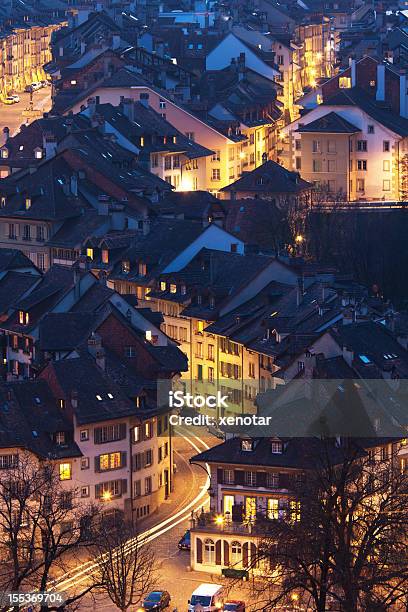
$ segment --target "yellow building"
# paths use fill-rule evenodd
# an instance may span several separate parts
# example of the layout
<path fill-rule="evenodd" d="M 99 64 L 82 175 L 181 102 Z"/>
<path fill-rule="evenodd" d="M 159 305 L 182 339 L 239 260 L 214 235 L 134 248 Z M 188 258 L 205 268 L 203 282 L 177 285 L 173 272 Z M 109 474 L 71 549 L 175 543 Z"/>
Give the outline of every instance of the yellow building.
<path fill-rule="evenodd" d="M 46 77 L 43 66 L 52 59 L 50 47 L 50 43 L 52 32 L 60 28 L 62 24 L 53 24 L 44 26 L 37 25 L 25 28 L 16 28 L 13 33 L 0 39 L 0 97 L 3 98 L 13 92 L 22 92 L 27 85 L 34 81 L 44 80 Z"/>

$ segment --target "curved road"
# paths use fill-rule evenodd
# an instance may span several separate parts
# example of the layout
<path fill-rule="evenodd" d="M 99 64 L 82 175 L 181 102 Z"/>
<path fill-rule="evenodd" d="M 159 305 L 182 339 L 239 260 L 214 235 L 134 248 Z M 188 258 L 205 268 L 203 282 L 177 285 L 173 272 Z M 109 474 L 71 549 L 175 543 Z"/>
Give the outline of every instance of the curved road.
<path fill-rule="evenodd" d="M 191 512 L 200 509 L 206 501 L 207 492 L 210 482 L 209 476 L 204 484 L 201 488 L 200 492 L 191 499 L 191 493 L 187 497 L 181 508 L 177 510 L 170 516 L 143 532 L 136 538 L 130 539 L 127 544 L 128 550 L 131 551 L 141 539 L 144 545 L 153 541 L 191 517 Z M 52 589 L 56 591 L 68 591 L 73 587 L 83 583 L 94 572 L 97 567 L 95 560 L 91 560 L 78 565 L 74 568 L 53 582 Z M 201 452 L 209 447 L 205 441 L 196 436 L 187 437 L 180 433 L 179 434 L 191 447 L 197 453 Z M 193 468 L 189 466 L 194 478 L 195 474 Z M 206 465 L 208 473 L 210 466 Z"/>

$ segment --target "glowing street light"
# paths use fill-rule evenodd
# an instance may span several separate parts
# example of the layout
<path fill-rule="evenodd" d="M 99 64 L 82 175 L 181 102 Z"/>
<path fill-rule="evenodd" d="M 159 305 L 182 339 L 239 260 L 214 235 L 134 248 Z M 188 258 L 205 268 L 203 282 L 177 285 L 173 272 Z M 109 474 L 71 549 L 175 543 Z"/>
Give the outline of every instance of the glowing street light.
<path fill-rule="evenodd" d="M 102 497 L 103 501 L 110 501 L 112 498 L 112 493 L 108 490 L 106 491 L 104 491 Z"/>
<path fill-rule="evenodd" d="M 220 526 L 223 525 L 224 521 L 224 517 L 221 515 L 217 515 L 215 518 L 215 523 Z"/>
<path fill-rule="evenodd" d="M 302 235 L 300 234 L 298 234 L 297 236 L 296 234 L 295 241 L 297 244 L 301 244 L 302 243 L 304 239 Z"/>

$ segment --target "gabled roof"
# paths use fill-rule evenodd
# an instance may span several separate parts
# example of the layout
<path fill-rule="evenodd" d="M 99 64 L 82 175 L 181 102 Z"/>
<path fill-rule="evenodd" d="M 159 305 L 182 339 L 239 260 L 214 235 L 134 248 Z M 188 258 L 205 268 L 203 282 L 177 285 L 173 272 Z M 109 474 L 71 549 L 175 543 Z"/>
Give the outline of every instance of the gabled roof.
<path fill-rule="evenodd" d="M 379 104 L 369 96 L 362 90 L 358 88 L 353 88 L 349 89 L 344 89 L 340 90 L 334 95 L 323 102 L 324 106 L 357 106 L 373 119 L 400 136 L 408 136 L 408 120 L 385 108 Z"/>
<path fill-rule="evenodd" d="M 77 312 L 68 312 L 64 313 L 48 313 L 41 322 L 39 328 L 39 346 L 40 350 L 49 352 L 58 351 L 72 351 L 84 342 L 89 336 L 96 322 L 96 319 L 93 313 Z"/>
<path fill-rule="evenodd" d="M 312 187 L 310 183 L 300 178 L 299 173 L 289 171 L 279 164 L 271 160 L 269 160 L 257 168 L 250 172 L 244 172 L 241 178 L 229 185 L 221 189 L 221 191 L 250 192 L 264 192 L 282 194 L 288 193 L 293 194 Z"/>
<path fill-rule="evenodd" d="M 128 417 L 137 414 L 136 405 L 131 401 L 117 384 L 100 368 L 96 365 L 95 360 L 90 356 L 86 355 L 81 357 L 61 360 L 50 363 L 44 371 L 44 376 L 49 368 L 67 398 L 71 397 L 73 392 L 77 392 L 78 406 L 74 411 L 79 424 L 91 423 Z"/>
<path fill-rule="evenodd" d="M 357 127 L 333 111 L 327 114 L 295 130 L 300 133 L 325 133 L 332 134 L 336 133 L 341 134 L 353 134 L 361 131 L 361 129 Z"/>

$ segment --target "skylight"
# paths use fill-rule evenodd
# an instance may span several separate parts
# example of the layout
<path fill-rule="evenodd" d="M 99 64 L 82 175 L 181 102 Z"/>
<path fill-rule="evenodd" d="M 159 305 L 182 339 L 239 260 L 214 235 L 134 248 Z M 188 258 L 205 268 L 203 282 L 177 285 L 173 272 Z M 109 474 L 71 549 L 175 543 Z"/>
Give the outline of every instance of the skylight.
<path fill-rule="evenodd" d="M 109 399 L 113 399 L 113 397 L 112 393 L 109 393 L 107 394 Z"/>
<path fill-rule="evenodd" d="M 371 362 L 371 361 L 366 355 L 362 354 L 363 355 L 359 355 L 360 360 L 365 364 L 370 364 Z"/>
<path fill-rule="evenodd" d="M 102 401 L 102 397 L 100 395 L 96 395 L 96 399 L 99 401 Z"/>

